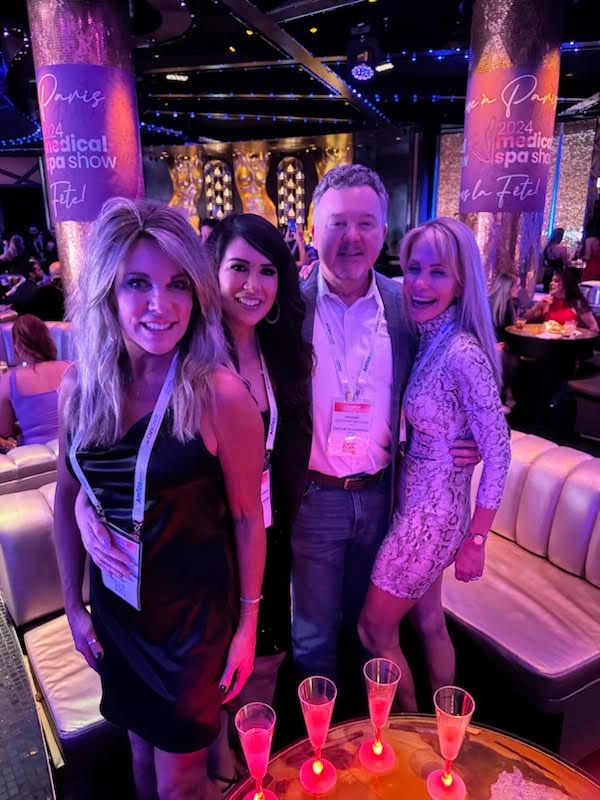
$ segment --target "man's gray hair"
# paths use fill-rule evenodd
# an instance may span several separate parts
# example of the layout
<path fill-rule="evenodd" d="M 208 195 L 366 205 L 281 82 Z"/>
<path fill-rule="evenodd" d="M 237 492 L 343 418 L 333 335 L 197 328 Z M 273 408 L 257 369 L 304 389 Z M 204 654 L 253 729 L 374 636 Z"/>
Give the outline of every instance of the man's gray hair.
<path fill-rule="evenodd" d="M 356 164 L 350 164 L 333 168 L 326 173 L 315 189 L 313 195 L 313 204 L 315 212 L 322 197 L 328 189 L 343 189 L 358 186 L 370 186 L 379 197 L 383 214 L 383 222 L 387 223 L 388 201 L 388 194 L 378 174 L 364 165 Z"/>

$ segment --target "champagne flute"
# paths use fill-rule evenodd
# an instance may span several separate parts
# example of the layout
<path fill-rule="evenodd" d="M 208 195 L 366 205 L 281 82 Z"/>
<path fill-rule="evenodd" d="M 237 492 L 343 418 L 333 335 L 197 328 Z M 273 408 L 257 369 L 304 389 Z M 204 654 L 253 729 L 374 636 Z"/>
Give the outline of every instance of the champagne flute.
<path fill-rule="evenodd" d="M 401 671 L 397 664 L 389 659 L 379 658 L 373 658 L 364 665 L 363 672 L 365 677 L 369 708 L 370 719 L 375 731 L 374 739 L 363 743 L 359 750 L 359 758 L 361 763 L 367 770 L 380 774 L 387 772 L 394 767 L 396 760 L 393 748 L 383 740 L 381 733 L 387 722 L 399 680 L 401 676 Z"/>
<path fill-rule="evenodd" d="M 444 768 L 436 770 L 427 777 L 427 790 L 430 797 L 434 800 L 463 800 L 466 795 L 466 788 L 463 780 L 452 768 L 454 762 L 458 756 L 466 730 L 475 709 L 475 703 L 472 696 L 464 690 L 455 686 L 443 686 L 434 693 L 434 700 L 440 749 L 445 762 Z"/>
<path fill-rule="evenodd" d="M 277 795 L 271 791 L 263 788 L 262 783 L 267 771 L 273 733 L 276 717 L 274 710 L 267 703 L 253 702 L 242 707 L 235 716 L 235 723 L 249 771 L 255 782 L 255 789 L 249 792 L 244 796 L 243 800 L 278 800 Z"/>
<path fill-rule="evenodd" d="M 334 787 L 337 779 L 335 767 L 330 761 L 322 757 L 322 750 L 327 737 L 337 690 L 335 684 L 328 678 L 321 676 L 312 676 L 302 681 L 298 689 L 298 693 L 309 739 L 314 751 L 314 757 L 305 761 L 300 770 L 300 783 L 306 791 L 313 794 L 324 794 Z"/>

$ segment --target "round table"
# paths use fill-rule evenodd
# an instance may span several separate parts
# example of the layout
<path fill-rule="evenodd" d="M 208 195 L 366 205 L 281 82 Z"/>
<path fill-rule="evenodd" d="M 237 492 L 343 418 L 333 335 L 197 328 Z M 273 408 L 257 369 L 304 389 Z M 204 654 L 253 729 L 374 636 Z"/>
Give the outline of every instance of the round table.
<path fill-rule="evenodd" d="M 537 747 L 497 731 L 470 725 L 454 769 L 465 779 L 468 800 L 600 800 L 600 786 L 580 771 Z M 444 765 L 439 750 L 435 718 L 429 715 L 394 715 L 390 719 L 383 738 L 394 747 L 397 758 L 396 768 L 379 777 L 366 771 L 358 760 L 359 745 L 373 736 L 373 730 L 368 720 L 351 721 L 331 728 L 323 754 L 334 763 L 338 771 L 336 787 L 324 797 L 333 800 L 428 800 L 425 784 L 428 773 Z M 311 797 L 301 787 L 298 776 L 300 765 L 313 753 L 307 738 L 273 756 L 264 785 L 278 795 L 279 800 L 307 800 Z M 240 800 L 254 785 L 251 779 L 236 786 L 226 800 Z"/>
<path fill-rule="evenodd" d="M 578 359 L 584 359 L 589 357 L 593 354 L 594 346 L 598 344 L 599 338 L 598 334 L 582 328 L 577 328 L 577 335 L 572 337 L 543 338 L 539 335 L 544 333 L 544 325 L 540 324 L 527 324 L 522 328 L 512 325 L 505 328 L 507 343 L 512 354 L 542 360 L 558 360 L 574 362 Z"/>

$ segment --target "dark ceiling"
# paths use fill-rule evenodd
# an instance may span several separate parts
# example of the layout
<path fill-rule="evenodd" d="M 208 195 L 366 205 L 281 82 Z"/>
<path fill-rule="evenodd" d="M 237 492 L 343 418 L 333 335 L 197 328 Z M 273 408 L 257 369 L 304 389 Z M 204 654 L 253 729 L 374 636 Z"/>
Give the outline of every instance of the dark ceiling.
<path fill-rule="evenodd" d="M 205 137 L 224 141 L 316 134 L 392 125 L 416 124 L 432 127 L 463 124 L 472 4 L 469 0 L 421 0 L 409 3 L 398 0 L 294 0 L 284 3 L 272 0 L 137 0 L 132 3 L 132 28 L 136 37 L 135 64 L 138 81 L 139 110 L 146 144 L 194 142 Z M 600 17 L 597 0 L 567 0 L 559 95 L 559 113 L 600 90 Z M 352 32 L 370 25 L 366 38 L 375 37 L 381 60 L 390 60 L 395 67 L 364 83 L 351 78 L 347 55 Z M 31 53 L 27 49 L 8 63 L 8 95 L 20 111 L 37 114 Z M 13 0 L 14 11 L 0 10 L 0 26 L 28 28 L 24 0 Z M 16 30 L 4 39 L 5 46 L 21 36 Z M 169 81 L 172 72 L 185 79 Z M 15 134 L 3 130 L 0 139 Z M 548 14 L 555 4 L 548 0 Z"/>

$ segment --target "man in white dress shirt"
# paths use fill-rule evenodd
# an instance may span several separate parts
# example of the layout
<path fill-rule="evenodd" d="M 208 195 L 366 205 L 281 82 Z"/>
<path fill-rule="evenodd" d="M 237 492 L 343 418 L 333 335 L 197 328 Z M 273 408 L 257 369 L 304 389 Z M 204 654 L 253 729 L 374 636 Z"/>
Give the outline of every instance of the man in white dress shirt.
<path fill-rule="evenodd" d="M 351 165 L 333 169 L 326 174 L 314 193 L 314 237 L 321 265 L 302 286 L 307 312 L 303 335 L 313 343 L 316 363 L 312 383 L 312 442 L 305 494 L 292 532 L 293 634 L 294 658 L 300 673 L 336 676 L 337 645 L 340 628 L 354 630 L 365 596 L 373 562 L 388 525 L 392 505 L 393 465 L 397 451 L 401 397 L 414 355 L 414 339 L 405 322 L 399 284 L 375 273 L 373 267 L 386 236 L 387 194 L 379 177 L 365 166 Z"/>
<path fill-rule="evenodd" d="M 336 678 L 338 637 L 341 629 L 353 634 L 364 601 L 374 558 L 388 528 L 392 510 L 398 449 L 401 400 L 415 352 L 416 340 L 406 321 L 400 285 L 376 273 L 373 267 L 385 239 L 388 196 L 378 175 L 363 165 L 347 165 L 329 170 L 314 192 L 314 240 L 319 253 L 320 266 L 301 287 L 307 308 L 303 334 L 314 346 L 316 364 L 312 381 L 312 441 L 305 493 L 292 531 L 293 647 L 295 665 L 302 675 L 319 674 Z M 471 454 L 467 445 L 467 461 L 478 460 Z"/>

